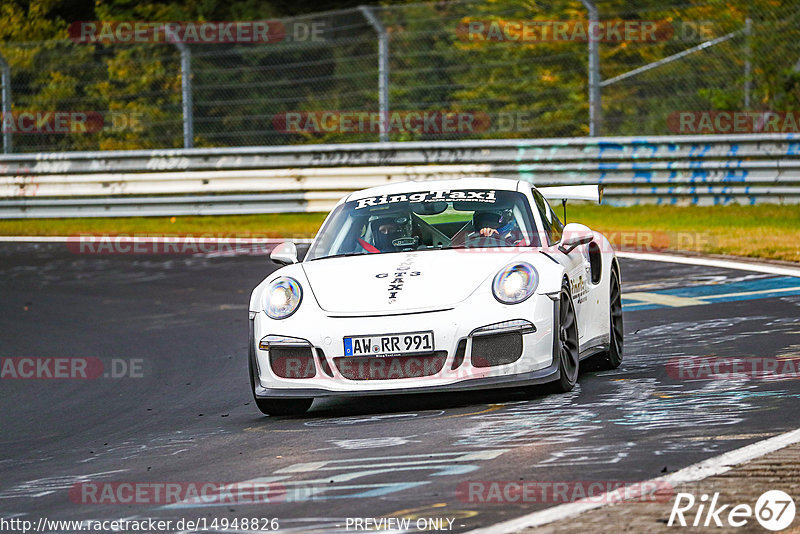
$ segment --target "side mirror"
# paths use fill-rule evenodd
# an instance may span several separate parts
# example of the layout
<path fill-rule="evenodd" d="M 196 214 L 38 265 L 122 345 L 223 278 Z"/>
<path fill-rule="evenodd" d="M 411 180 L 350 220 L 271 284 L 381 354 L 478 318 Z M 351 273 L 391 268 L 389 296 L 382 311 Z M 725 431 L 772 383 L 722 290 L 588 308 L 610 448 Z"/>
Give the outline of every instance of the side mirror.
<path fill-rule="evenodd" d="M 582 224 L 576 223 L 569 223 L 563 228 L 561 244 L 560 243 L 559 250 L 565 254 L 568 254 L 578 246 L 588 244 L 594 239 L 594 235 L 591 229 Z"/>
<path fill-rule="evenodd" d="M 270 259 L 271 261 L 280 265 L 288 265 L 298 263 L 298 254 L 296 245 L 292 242 L 283 242 L 276 246 L 270 254 Z"/>

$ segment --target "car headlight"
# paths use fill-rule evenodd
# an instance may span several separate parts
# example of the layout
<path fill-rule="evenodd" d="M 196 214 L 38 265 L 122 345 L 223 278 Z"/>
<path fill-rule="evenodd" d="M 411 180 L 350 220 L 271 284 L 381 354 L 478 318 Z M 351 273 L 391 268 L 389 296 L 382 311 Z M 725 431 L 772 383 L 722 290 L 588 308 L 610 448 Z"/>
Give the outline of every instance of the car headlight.
<path fill-rule="evenodd" d="M 507 304 L 514 304 L 522 302 L 532 295 L 538 284 L 538 274 L 534 267 L 526 263 L 515 263 L 517 264 L 508 265 L 495 276 L 492 287 L 495 298 L 501 302 Z"/>
<path fill-rule="evenodd" d="M 302 298 L 302 290 L 300 284 L 294 279 L 287 277 L 280 277 L 269 284 L 265 294 L 265 300 L 264 307 L 265 311 L 270 318 L 277 319 L 283 319 L 293 314 L 300 305 Z"/>

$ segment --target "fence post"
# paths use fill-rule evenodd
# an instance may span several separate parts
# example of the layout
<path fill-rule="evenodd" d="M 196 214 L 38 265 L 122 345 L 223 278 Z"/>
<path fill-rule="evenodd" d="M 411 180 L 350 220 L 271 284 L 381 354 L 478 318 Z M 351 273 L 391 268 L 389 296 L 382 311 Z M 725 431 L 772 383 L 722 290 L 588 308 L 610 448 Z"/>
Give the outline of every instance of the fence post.
<path fill-rule="evenodd" d="M 594 33 L 591 28 L 596 27 L 599 18 L 598 11 L 592 0 L 581 0 L 588 12 L 589 17 L 588 48 L 589 63 L 588 67 L 589 101 L 589 108 L 590 136 L 599 136 L 602 122 L 601 94 L 600 89 L 599 54 L 599 47 L 597 39 L 593 38 Z"/>
<path fill-rule="evenodd" d="M 191 53 L 190 48 L 175 35 L 169 25 L 165 26 L 166 33 L 170 35 L 172 41 L 180 52 L 181 66 L 182 96 L 183 136 L 183 144 L 184 148 L 193 148 L 193 111 L 192 96 L 191 73 Z"/>
<path fill-rule="evenodd" d="M 12 99 L 11 92 L 11 73 L 9 65 L 1 53 L 0 55 L 0 68 L 2 71 L 1 81 L 2 79 L 2 96 L 3 152 L 7 154 L 12 153 L 13 150 L 11 129 L 5 129 L 5 123 L 6 114 L 11 114 Z"/>
<path fill-rule="evenodd" d="M 749 111 L 750 107 L 752 82 L 751 77 L 752 67 L 751 63 L 752 53 L 751 45 L 752 27 L 752 20 L 748 17 L 745 22 L 745 27 L 744 31 L 745 35 L 745 51 L 744 74 L 744 109 Z"/>
<path fill-rule="evenodd" d="M 380 142 L 388 142 L 389 110 L 389 52 L 388 35 L 386 29 L 382 23 L 374 14 L 371 7 L 362 5 L 358 8 L 376 32 L 378 36 L 379 70 L 379 110 L 381 118 L 380 123 Z"/>

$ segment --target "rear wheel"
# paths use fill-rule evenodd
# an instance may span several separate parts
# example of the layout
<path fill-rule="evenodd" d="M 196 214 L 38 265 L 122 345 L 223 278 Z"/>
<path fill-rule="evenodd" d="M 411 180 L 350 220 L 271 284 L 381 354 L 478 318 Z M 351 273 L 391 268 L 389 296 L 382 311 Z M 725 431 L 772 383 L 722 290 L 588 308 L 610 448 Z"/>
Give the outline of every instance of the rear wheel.
<path fill-rule="evenodd" d="M 259 398 L 255 396 L 255 385 L 257 381 L 254 349 L 251 339 L 250 343 L 248 363 L 251 388 L 256 405 L 263 414 L 275 416 L 284 415 L 299 415 L 304 413 L 309 409 L 313 402 L 312 398 L 270 399 Z"/>
<path fill-rule="evenodd" d="M 623 358 L 623 322 L 620 279 L 617 269 L 613 268 L 611 272 L 610 289 L 610 341 L 608 350 L 598 355 L 596 359 L 598 365 L 601 369 L 608 370 L 615 369 L 620 366 Z"/>
<path fill-rule="evenodd" d="M 559 362 L 559 379 L 551 384 L 554 392 L 567 392 L 572 390 L 577 382 L 579 371 L 579 349 L 577 324 L 574 305 L 570 296 L 568 284 L 565 280 L 561 287 L 558 324 L 554 326 L 554 334 L 558 336 L 558 340 L 554 344 L 554 356 Z"/>

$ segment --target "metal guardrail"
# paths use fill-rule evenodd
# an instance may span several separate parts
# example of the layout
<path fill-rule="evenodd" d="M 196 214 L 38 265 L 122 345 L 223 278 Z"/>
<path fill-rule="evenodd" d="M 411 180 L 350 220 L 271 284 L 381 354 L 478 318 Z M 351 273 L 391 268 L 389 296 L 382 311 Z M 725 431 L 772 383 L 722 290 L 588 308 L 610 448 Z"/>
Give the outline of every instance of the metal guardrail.
<path fill-rule="evenodd" d="M 527 180 L 539 185 L 566 185 L 603 183 L 606 203 L 622 205 L 645 203 L 712 204 L 769 202 L 800 203 L 800 136 L 789 134 L 756 135 L 458 141 L 321 145 L 297 146 L 0 155 L 0 218 L 260 213 L 292 211 L 327 211 L 348 191 L 395 181 L 440 179 L 449 177 L 490 176 Z"/>

